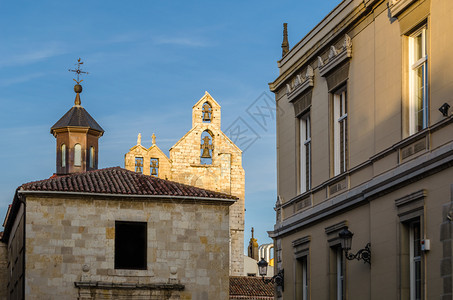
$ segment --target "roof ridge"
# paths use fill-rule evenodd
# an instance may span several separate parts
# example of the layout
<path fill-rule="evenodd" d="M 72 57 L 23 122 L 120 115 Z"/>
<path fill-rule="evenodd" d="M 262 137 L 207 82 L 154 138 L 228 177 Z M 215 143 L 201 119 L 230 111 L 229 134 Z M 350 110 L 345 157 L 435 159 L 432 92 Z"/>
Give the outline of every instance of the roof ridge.
<path fill-rule="evenodd" d="M 120 167 L 111 167 L 100 169 L 77 173 L 61 175 L 52 175 L 51 178 L 25 183 L 18 188 L 22 190 L 37 191 L 76 192 L 134 195 L 163 195 L 183 197 L 185 196 L 192 197 L 209 198 L 238 199 L 238 197 L 228 194 L 210 190 L 152 176 L 134 172 Z"/>

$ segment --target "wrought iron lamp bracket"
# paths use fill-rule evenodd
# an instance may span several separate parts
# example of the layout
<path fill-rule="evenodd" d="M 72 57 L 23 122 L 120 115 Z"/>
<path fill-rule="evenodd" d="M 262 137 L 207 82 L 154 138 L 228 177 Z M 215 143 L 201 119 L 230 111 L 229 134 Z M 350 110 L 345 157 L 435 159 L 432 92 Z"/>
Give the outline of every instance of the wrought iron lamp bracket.
<path fill-rule="evenodd" d="M 284 288 L 284 270 L 280 270 L 278 273 L 271 278 L 267 279 L 263 276 L 262 278 L 264 283 L 266 284 L 270 283 L 274 283 L 278 286 L 281 286 L 283 292 Z"/>
<path fill-rule="evenodd" d="M 367 263 L 371 265 L 371 248 L 370 250 L 371 244 L 369 243 L 367 243 L 365 247 L 366 248 L 361 249 L 355 254 L 351 253 L 347 250 L 345 250 L 345 257 L 349 260 L 353 260 L 355 259 L 359 261 L 362 260 L 365 262 L 363 263 Z"/>

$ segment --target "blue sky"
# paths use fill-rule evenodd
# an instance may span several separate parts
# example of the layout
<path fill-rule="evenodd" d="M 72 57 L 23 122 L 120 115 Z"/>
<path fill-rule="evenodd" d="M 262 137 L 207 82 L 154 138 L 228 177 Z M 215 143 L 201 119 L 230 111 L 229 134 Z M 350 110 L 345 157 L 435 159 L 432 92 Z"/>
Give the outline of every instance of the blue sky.
<path fill-rule="evenodd" d="M 257 1 L 81 1 L 0 1 L 0 164 L 0 220 L 3 220 L 16 188 L 23 183 L 47 178 L 55 172 L 55 140 L 49 129 L 74 103 L 73 74 L 66 71 L 73 67 L 79 57 L 85 62 L 84 69 L 90 73 L 83 81 L 82 104 L 106 131 L 99 144 L 99 168 L 118 166 L 124 167 L 124 154 L 135 144 L 138 132 L 142 133 L 142 144 L 150 147 L 152 133 L 156 133 L 158 146 L 168 155 L 168 149 L 191 128 L 191 107 L 208 91 L 222 107 L 222 130 L 239 124 L 249 132 L 247 139 L 237 140 L 230 136 L 243 150 L 243 164 L 246 174 L 246 196 L 245 245 L 250 237 L 250 228 L 255 226 L 255 236 L 260 244 L 271 242 L 265 231 L 272 230 L 275 219 L 273 209 L 276 199 L 276 175 L 275 120 L 269 108 L 274 98 L 267 85 L 278 76 L 277 60 L 281 58 L 282 23 L 287 21 L 290 47 L 294 45 L 330 12 L 341 0 Z M 261 109 L 263 116 L 255 115 Z"/>

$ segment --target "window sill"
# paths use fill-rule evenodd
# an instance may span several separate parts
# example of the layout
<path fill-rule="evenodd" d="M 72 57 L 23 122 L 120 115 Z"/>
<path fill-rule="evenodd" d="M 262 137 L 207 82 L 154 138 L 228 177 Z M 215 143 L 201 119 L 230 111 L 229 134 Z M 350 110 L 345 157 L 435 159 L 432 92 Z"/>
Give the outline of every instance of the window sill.
<path fill-rule="evenodd" d="M 151 268 L 148 267 L 148 270 L 144 270 L 136 269 L 138 270 L 126 269 L 109 269 L 107 273 L 109 276 L 113 276 L 136 277 L 153 277 L 154 273 Z"/>

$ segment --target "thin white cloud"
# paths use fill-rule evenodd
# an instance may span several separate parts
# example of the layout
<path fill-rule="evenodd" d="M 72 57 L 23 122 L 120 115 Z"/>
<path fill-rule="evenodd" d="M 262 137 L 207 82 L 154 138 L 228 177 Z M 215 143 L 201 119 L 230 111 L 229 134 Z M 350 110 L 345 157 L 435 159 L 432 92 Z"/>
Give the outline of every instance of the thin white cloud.
<path fill-rule="evenodd" d="M 185 37 L 174 37 L 170 38 L 166 37 L 157 37 L 155 38 L 154 39 L 154 43 L 158 45 L 175 45 L 193 47 L 205 47 L 210 46 L 206 42 L 201 40 L 201 39 Z"/>
<path fill-rule="evenodd" d="M 7 55 L 9 54 L 3 54 L 0 58 L 0 68 L 13 66 L 24 65 L 35 63 L 51 57 L 54 57 L 66 53 L 66 52 L 60 44 L 56 43 L 47 43 L 45 48 L 37 49 L 36 50 L 23 53 L 15 54 Z"/>
<path fill-rule="evenodd" d="M 38 78 L 43 76 L 47 73 L 36 73 L 32 74 L 27 74 L 22 76 L 11 78 L 4 79 L 0 80 L 0 85 L 1 87 L 5 87 L 10 86 L 15 84 L 27 82 L 36 78 Z"/>

